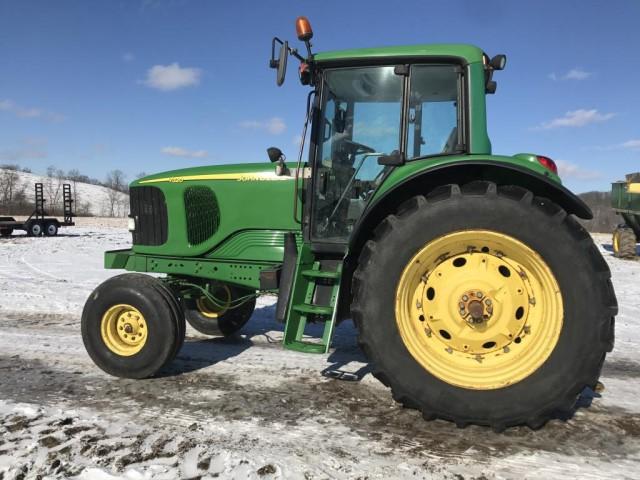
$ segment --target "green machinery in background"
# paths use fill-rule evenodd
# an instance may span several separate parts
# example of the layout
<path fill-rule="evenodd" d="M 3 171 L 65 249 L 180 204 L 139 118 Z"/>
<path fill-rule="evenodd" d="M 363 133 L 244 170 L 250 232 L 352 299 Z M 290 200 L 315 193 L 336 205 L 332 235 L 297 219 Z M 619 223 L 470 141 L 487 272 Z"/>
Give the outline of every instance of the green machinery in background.
<path fill-rule="evenodd" d="M 82 316 L 82 338 L 91 357 L 100 368 L 115 376 L 141 378 L 153 376 L 177 355 L 185 336 L 185 319 L 204 334 L 231 335 L 240 330 L 250 318 L 260 293 L 278 294 L 275 318 L 284 323 L 284 348 L 305 352 L 328 353 L 335 324 L 352 317 L 358 329 L 360 345 L 373 365 L 373 374 L 392 390 L 394 399 L 408 407 L 420 409 L 425 418 L 444 418 L 461 426 L 472 423 L 500 429 L 523 423 L 537 429 L 552 417 L 570 415 L 583 388 L 596 386 L 604 357 L 613 346 L 613 321 L 617 308 L 608 268 L 592 239 L 573 217 L 591 218 L 590 208 L 561 184 L 554 161 L 542 155 L 523 153 L 510 156 L 493 154 L 487 130 L 486 97 L 496 91 L 494 72 L 505 68 L 505 55 L 488 56 L 477 47 L 457 44 L 404 46 L 312 53 L 312 30 L 304 16 L 296 21 L 298 39 L 305 44 L 305 54 L 274 37 L 270 64 L 277 72 L 277 85 L 284 83 L 289 57 L 298 61 L 299 81 L 309 87 L 301 147 L 296 161 L 288 161 L 277 147 L 268 148 L 269 162 L 199 167 L 160 173 L 135 180 L 130 187 L 130 226 L 134 245 L 129 249 L 105 252 L 105 267 L 136 272 L 115 276 L 96 288 L 87 301 Z M 320 337 L 314 338 L 310 324 L 322 325 Z"/>
<path fill-rule="evenodd" d="M 626 175 L 626 181 L 619 181 L 612 184 L 611 200 L 614 211 L 623 218 L 623 222 L 613 231 L 613 239 L 612 243 L 615 256 L 622 258 L 635 258 L 637 253 L 636 244 L 640 238 L 640 173 L 634 173 Z"/>

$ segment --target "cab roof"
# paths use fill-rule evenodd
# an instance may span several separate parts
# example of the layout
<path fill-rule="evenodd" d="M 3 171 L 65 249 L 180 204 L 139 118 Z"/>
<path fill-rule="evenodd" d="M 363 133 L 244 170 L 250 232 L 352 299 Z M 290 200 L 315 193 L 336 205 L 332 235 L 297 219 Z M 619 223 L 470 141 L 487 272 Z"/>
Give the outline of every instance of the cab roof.
<path fill-rule="evenodd" d="M 461 58 L 467 63 L 471 63 L 482 62 L 483 51 L 475 46 L 467 44 L 418 44 L 420 45 L 400 46 L 392 46 L 376 48 L 367 48 L 322 52 L 314 55 L 314 60 L 319 63 L 355 60 L 378 60 L 391 57 L 456 57 Z"/>

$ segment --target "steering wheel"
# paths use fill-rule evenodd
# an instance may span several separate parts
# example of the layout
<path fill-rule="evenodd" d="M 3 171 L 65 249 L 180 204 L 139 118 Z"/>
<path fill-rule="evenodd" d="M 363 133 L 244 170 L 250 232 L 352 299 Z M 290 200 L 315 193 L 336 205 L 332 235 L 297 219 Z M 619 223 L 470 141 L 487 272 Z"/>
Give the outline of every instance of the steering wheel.
<path fill-rule="evenodd" d="M 342 143 L 346 145 L 350 151 L 349 153 L 355 154 L 359 152 L 364 153 L 374 153 L 375 149 L 363 144 L 346 139 L 342 139 Z"/>

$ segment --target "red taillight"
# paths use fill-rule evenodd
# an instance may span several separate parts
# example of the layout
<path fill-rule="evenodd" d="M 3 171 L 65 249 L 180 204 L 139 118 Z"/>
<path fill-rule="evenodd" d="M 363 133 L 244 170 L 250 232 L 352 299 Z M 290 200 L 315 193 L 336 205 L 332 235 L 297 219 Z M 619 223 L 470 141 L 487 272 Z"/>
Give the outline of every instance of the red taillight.
<path fill-rule="evenodd" d="M 551 159 L 547 157 L 538 155 L 537 158 L 538 162 L 544 167 L 552 172 L 557 175 L 558 171 L 556 163 Z"/>

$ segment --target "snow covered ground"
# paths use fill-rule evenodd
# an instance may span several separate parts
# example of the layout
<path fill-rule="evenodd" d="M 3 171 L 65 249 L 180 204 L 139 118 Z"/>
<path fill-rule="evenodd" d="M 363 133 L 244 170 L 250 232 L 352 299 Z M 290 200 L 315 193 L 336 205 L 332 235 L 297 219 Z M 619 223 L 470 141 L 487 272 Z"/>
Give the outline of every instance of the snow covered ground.
<path fill-rule="evenodd" d="M 336 330 L 335 349 L 328 355 L 308 355 L 281 350 L 282 326 L 274 322 L 274 298 L 261 298 L 254 316 L 239 337 L 231 339 L 206 338 L 189 329 L 187 341 L 174 364 L 158 378 L 141 381 L 114 379 L 96 369 L 85 352 L 79 332 L 80 311 L 90 290 L 114 272 L 102 269 L 102 251 L 127 246 L 130 240 L 126 230 L 103 225 L 66 228 L 58 238 L 32 238 L 20 236 L 0 240 L 0 478 L 156 479 L 191 478 L 293 478 L 297 479 L 414 478 L 485 479 L 502 478 L 640 478 L 640 301 L 640 262 L 619 260 L 611 257 L 609 236 L 595 236 L 611 268 L 620 305 L 615 351 L 607 357 L 602 379 L 606 389 L 600 398 L 583 399 L 584 405 L 569 422 L 553 421 L 537 432 L 519 427 L 500 434 L 478 427 L 459 429 L 447 422 L 424 422 L 418 412 L 401 408 L 393 402 L 388 391 L 369 374 L 366 362 L 356 345 L 354 327 L 347 321 Z M 321 374 L 327 368 L 353 372 L 361 381 L 337 381 Z"/>

